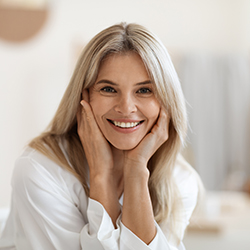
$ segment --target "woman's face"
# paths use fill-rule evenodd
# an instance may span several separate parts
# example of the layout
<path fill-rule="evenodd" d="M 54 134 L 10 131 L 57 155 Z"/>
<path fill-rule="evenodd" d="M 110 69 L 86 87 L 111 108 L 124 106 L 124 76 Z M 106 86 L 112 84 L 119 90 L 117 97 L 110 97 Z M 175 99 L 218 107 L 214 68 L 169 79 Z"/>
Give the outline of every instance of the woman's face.
<path fill-rule="evenodd" d="M 105 137 L 115 148 L 122 150 L 129 150 L 137 146 L 138 144 L 151 129 L 158 117 L 160 109 L 160 105 L 154 94 L 153 84 L 139 55 L 133 52 L 130 52 L 125 54 L 117 54 L 111 55 L 104 59 L 101 64 L 96 82 L 89 90 L 89 99 L 97 124 Z"/>

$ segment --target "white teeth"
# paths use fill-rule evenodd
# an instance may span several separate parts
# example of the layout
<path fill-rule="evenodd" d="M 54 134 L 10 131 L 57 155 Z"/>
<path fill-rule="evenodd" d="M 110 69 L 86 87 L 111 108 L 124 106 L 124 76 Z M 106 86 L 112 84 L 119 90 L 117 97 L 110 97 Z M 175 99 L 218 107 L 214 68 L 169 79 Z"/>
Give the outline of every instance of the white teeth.
<path fill-rule="evenodd" d="M 126 122 L 121 122 L 113 121 L 114 125 L 122 128 L 131 128 L 136 126 L 141 122 L 130 122 L 132 123 L 128 122 L 124 123 Z"/>

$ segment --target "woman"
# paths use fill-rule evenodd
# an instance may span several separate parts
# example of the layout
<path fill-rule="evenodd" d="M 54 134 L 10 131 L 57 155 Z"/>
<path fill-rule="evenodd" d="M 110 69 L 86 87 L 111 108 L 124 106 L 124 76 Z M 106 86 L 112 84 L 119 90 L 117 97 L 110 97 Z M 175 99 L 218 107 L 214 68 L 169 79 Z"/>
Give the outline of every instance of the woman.
<path fill-rule="evenodd" d="M 53 120 L 46 131 L 32 141 L 21 157 L 17 160 L 12 180 L 13 191 L 11 212 L 2 236 L 1 245 L 15 249 L 79 249 L 92 250 L 145 249 L 164 250 L 185 249 L 182 242 L 183 234 L 197 202 L 199 180 L 196 174 L 180 155 L 180 151 L 185 139 L 187 123 L 185 103 L 179 81 L 167 51 L 158 39 L 141 25 L 123 23 L 108 28 L 99 33 L 90 41 L 81 54 L 70 82 Z"/>

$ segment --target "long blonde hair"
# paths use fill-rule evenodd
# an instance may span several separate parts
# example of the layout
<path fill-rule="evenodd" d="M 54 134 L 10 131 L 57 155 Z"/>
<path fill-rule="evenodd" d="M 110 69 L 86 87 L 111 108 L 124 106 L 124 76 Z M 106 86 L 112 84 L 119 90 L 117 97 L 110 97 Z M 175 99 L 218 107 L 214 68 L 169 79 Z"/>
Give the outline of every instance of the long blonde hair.
<path fill-rule="evenodd" d="M 142 59 L 144 63 L 149 75 L 154 83 L 157 97 L 171 118 L 169 126 L 169 138 L 156 152 L 151 158 L 148 164 L 150 172 L 149 187 L 155 218 L 158 223 L 162 222 L 166 220 L 174 222 L 178 215 L 178 190 L 173 178 L 173 170 L 179 153 L 181 148 L 184 143 L 187 129 L 187 120 L 185 102 L 179 80 L 169 55 L 166 49 L 157 37 L 142 26 L 136 24 L 132 24 L 120 23 L 122 24 L 112 26 L 102 31 L 93 38 L 85 47 L 80 56 L 69 84 L 53 119 L 45 132 L 31 141 L 30 146 L 38 150 L 72 173 L 79 179 L 83 186 L 87 195 L 89 195 L 89 188 L 87 184 L 88 172 L 86 159 L 84 153 L 77 131 L 77 127 L 76 114 L 80 104 L 82 90 L 91 87 L 95 82 L 101 61 L 108 55 L 115 53 L 124 53 L 131 51 L 138 53 Z M 60 146 L 62 142 L 65 144 L 66 157 Z M 173 226 L 172 233 L 177 235 L 177 231 Z"/>

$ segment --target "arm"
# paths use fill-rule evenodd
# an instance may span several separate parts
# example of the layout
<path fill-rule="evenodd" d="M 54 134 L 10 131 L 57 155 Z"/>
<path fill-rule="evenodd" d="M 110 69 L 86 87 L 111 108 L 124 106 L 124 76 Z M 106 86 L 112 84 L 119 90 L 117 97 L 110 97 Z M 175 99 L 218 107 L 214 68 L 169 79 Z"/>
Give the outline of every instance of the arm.
<path fill-rule="evenodd" d="M 124 200 L 122 216 L 122 223 L 127 227 L 144 242 L 148 244 L 152 241 L 156 234 L 156 230 L 152 205 L 149 192 L 148 186 L 149 172 L 147 168 L 147 162 L 158 148 L 168 139 L 168 127 L 169 119 L 166 113 L 161 109 L 157 123 L 136 148 L 127 152 L 125 156 L 124 175 Z"/>
<path fill-rule="evenodd" d="M 16 164 L 12 180 L 13 192 L 13 203 L 11 215 L 12 221 L 16 223 L 14 230 L 18 234 L 18 238 L 14 236 L 14 231 L 11 232 L 11 236 L 15 245 L 20 249 L 33 250 L 42 248 L 50 250 L 55 249 L 61 250 L 68 249 L 122 250 L 171 250 L 176 250 L 177 248 L 170 244 L 159 226 L 154 222 L 154 227 L 149 223 L 153 222 L 153 215 L 146 183 L 147 183 L 148 174 L 146 166 L 142 164 L 144 159 L 142 156 L 138 161 L 138 155 L 142 155 L 138 150 L 126 155 L 124 167 L 125 182 L 123 216 L 122 223 L 119 216 L 115 229 L 114 224 L 118 214 L 112 214 L 113 208 L 103 206 L 107 200 L 103 200 L 103 195 L 93 192 L 94 199 L 87 198 L 79 181 L 71 174 L 41 154 L 33 150 L 34 154 L 29 152 L 18 160 Z M 119 205 L 116 192 L 113 197 L 115 204 Z M 143 199 L 143 205 L 137 195 Z M 98 184 L 93 190 L 97 190 Z M 136 189 L 136 195 L 132 194 Z M 185 199 L 189 200 L 189 195 Z M 151 242 L 149 245 L 144 243 Z M 148 151 L 144 149 L 143 152 Z"/>
<path fill-rule="evenodd" d="M 152 241 L 156 233 L 156 229 L 154 220 L 154 216 L 149 192 L 148 187 L 148 172 L 139 174 L 140 178 L 135 178 L 132 176 L 126 176 L 124 183 L 124 197 L 122 217 L 122 223 L 128 228 L 144 242 L 148 244 Z M 138 165 L 133 167 L 139 167 Z"/>
<path fill-rule="evenodd" d="M 120 218 L 117 221 L 117 229 L 114 228 L 112 221 L 108 213 L 100 203 L 92 199 L 88 199 L 79 181 L 68 172 L 45 157 L 39 154 L 39 159 L 36 157 L 20 157 L 16 164 L 12 180 L 13 194 L 11 214 L 11 221 L 15 222 L 15 230 L 18 234 L 18 237 L 14 237 L 14 243 L 17 248 L 28 250 L 45 249 L 50 250 L 54 249 L 63 250 L 69 249 L 100 250 L 162 250 L 181 250 L 186 249 L 183 247 L 177 248 L 167 240 L 168 232 L 168 225 L 161 225 L 161 229 L 155 222 L 157 233 L 152 242 L 148 246 L 136 236 L 131 230 L 121 223 Z M 193 210 L 196 204 L 197 194 L 197 184 L 194 176 L 182 176 L 178 180 L 181 186 L 181 192 L 184 205 L 185 216 L 182 221 L 186 226 Z M 9 227 L 12 238 L 14 230 Z"/>
<path fill-rule="evenodd" d="M 82 108 L 78 112 L 77 117 L 78 129 L 78 133 L 82 143 L 88 163 L 89 167 L 90 175 L 90 198 L 91 198 L 101 203 L 111 218 L 114 226 L 118 217 L 120 213 L 120 208 L 118 196 L 113 175 L 113 159 L 111 149 L 107 141 L 102 134 L 97 125 L 90 106 L 88 102 L 88 92 L 84 89 L 83 96 L 84 100 L 81 101 Z"/>
<path fill-rule="evenodd" d="M 12 196 L 12 207 L 9 221 L 3 237 L 8 240 L 9 244 L 17 249 L 34 250 L 42 249 L 51 250 L 66 250 L 70 249 L 79 250 L 83 249 L 86 250 L 112 250 L 115 245 L 118 250 L 119 229 L 114 229 L 112 221 L 110 217 L 104 208 L 99 202 L 87 197 L 81 184 L 77 178 L 40 153 L 32 149 L 28 149 L 23 156 L 19 158 L 16 162 L 12 180 L 12 185 L 13 189 Z M 0 239 L 0 250 L 2 245 Z"/>
<path fill-rule="evenodd" d="M 178 162 L 175 168 L 173 177 L 178 185 L 182 206 L 181 214 L 177 223 L 180 225 L 181 229 L 179 236 L 180 243 L 175 237 L 169 237 L 171 226 L 167 221 L 165 221 L 159 225 L 155 221 L 156 234 L 153 240 L 147 245 L 138 239 L 136 234 L 135 234 L 122 224 L 121 225 L 121 239 L 127 239 L 126 245 L 130 247 L 125 249 L 155 250 L 185 250 L 185 247 L 182 242 L 187 225 L 188 226 L 190 218 L 195 208 L 197 203 L 197 199 L 199 191 L 199 178 L 193 169 L 192 170 L 190 165 L 189 168 L 182 166 L 180 166 Z M 140 198 L 136 197 L 138 198 L 140 203 Z M 147 218 L 142 218 L 143 220 Z"/>
<path fill-rule="evenodd" d="M 102 221 L 95 228 L 95 233 L 102 245 L 109 249 L 105 243 L 108 236 L 114 237 L 116 241 L 111 249 L 136 250 L 134 249 L 147 250 L 176 250 L 177 248 L 169 243 L 166 237 L 159 226 L 154 220 L 153 211 L 148 188 L 148 184 L 149 172 L 147 168 L 147 162 L 154 153 L 168 138 L 168 129 L 167 125 L 170 120 L 162 109 L 157 122 L 151 131 L 141 142 L 137 147 L 129 151 L 124 151 L 123 163 L 124 193 L 124 199 L 121 220 L 118 218 L 116 226 L 115 222 L 120 212 L 117 192 L 117 188 L 112 177 L 113 169 L 113 163 L 112 154 L 106 140 L 100 131 L 95 121 L 91 108 L 85 98 L 81 103 L 84 107 L 81 113 L 79 112 L 77 118 L 78 124 L 84 124 L 78 127 L 78 132 L 82 142 L 90 168 L 90 183 L 91 198 L 105 210 L 110 217 L 114 225 L 105 237 L 99 237 L 105 230 L 105 226 Z M 93 214 L 98 214 L 93 210 Z M 85 130 L 86 134 L 82 134 Z"/>
<path fill-rule="evenodd" d="M 15 224 L 13 231 L 14 243 L 17 249 L 33 250 L 40 249 L 45 249 L 49 250 L 56 249 L 60 250 L 69 249 L 81 249 L 79 238 L 79 232 L 87 223 L 79 210 L 79 202 L 73 199 L 70 190 L 72 184 L 76 188 L 80 187 L 79 183 L 76 178 L 43 156 L 37 153 L 31 153 L 33 155 L 23 156 L 16 161 L 15 167 L 12 179 L 12 201 L 11 218 Z M 86 197 L 81 191 L 81 196 L 86 204 L 87 202 Z M 67 179 L 67 186 L 64 184 Z M 38 157 L 43 160 L 37 160 Z"/>

